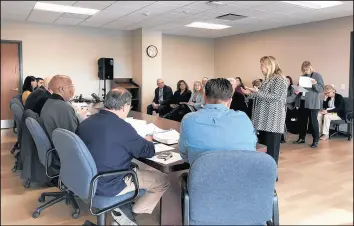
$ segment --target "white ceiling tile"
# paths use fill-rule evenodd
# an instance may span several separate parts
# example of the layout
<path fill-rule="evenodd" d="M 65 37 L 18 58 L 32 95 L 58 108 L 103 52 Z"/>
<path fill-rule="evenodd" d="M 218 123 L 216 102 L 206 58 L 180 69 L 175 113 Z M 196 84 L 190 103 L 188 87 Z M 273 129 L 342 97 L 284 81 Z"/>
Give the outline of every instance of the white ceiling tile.
<path fill-rule="evenodd" d="M 162 30 L 169 30 L 179 28 L 184 26 L 186 24 L 179 22 L 181 23 L 171 22 L 169 23 L 168 23 L 160 25 L 153 27 L 155 29 L 164 31 Z"/>
<path fill-rule="evenodd" d="M 83 19 L 85 19 L 91 16 L 89 15 L 80 14 L 68 13 L 63 13 L 61 16 L 61 17 L 70 18 Z"/>
<path fill-rule="evenodd" d="M 188 16 L 187 14 L 183 13 L 167 12 L 169 13 L 165 13 L 158 16 L 160 18 L 164 18 L 179 19 L 184 18 Z"/>
<path fill-rule="evenodd" d="M 68 25 L 76 25 L 83 21 L 83 19 L 71 18 L 67 18 L 62 17 L 58 18 L 55 22 L 55 24 Z"/>
<path fill-rule="evenodd" d="M 212 10 L 208 10 L 210 11 L 206 11 L 201 13 L 199 13 L 194 16 L 197 16 L 213 19 L 219 16 L 221 16 L 229 13 L 231 13 L 226 11 L 222 12 L 219 12 L 221 11 L 217 12 Z"/>
<path fill-rule="evenodd" d="M 145 7 L 149 5 L 154 3 L 156 1 L 116 1 L 116 2 L 112 4 L 109 8 L 111 8 L 111 7 L 117 10 L 119 10 L 120 7 L 128 8 L 132 8 L 136 10 L 140 8 Z"/>
<path fill-rule="evenodd" d="M 75 5 L 74 6 L 85 8 L 95 9 L 100 10 L 102 10 L 106 8 L 115 2 L 116 1 L 77 1 Z"/>
<path fill-rule="evenodd" d="M 184 14 L 189 15 L 194 15 L 205 11 L 208 9 L 200 8 L 194 8 L 184 7 L 180 7 L 182 8 L 178 8 L 172 11 L 174 13 Z"/>
<path fill-rule="evenodd" d="M 5 11 L 4 12 L 2 8 L 1 10 L 1 20 L 7 20 L 22 21 L 26 21 L 27 15 L 25 14 L 18 14 L 10 13 Z"/>
<path fill-rule="evenodd" d="M 142 9 L 138 10 L 141 11 L 143 13 L 149 13 L 157 15 L 159 14 L 163 14 L 163 13 L 171 11 L 177 8 L 178 8 L 178 6 L 170 5 L 166 3 L 155 3 L 151 5 L 147 6 Z"/>
<path fill-rule="evenodd" d="M 188 5 L 195 2 L 196 1 L 159 1 L 156 3 L 162 3 L 166 4 L 168 3 L 169 5 L 178 6 L 180 7 Z"/>
<path fill-rule="evenodd" d="M 56 4 L 63 5 L 67 5 L 71 6 L 73 5 L 78 1 L 43 1 L 41 2 Z"/>
<path fill-rule="evenodd" d="M 18 15 L 27 14 L 26 16 L 29 15 L 29 14 L 35 5 L 36 3 L 36 1 L 1 1 L 1 11 L 4 12 L 2 11 L 9 13 L 14 13 Z"/>
<path fill-rule="evenodd" d="M 37 10 L 33 10 L 27 20 L 27 21 L 34 22 L 52 23 L 63 14 L 61 13 L 56 12 L 52 12 Z"/>
<path fill-rule="evenodd" d="M 193 3 L 188 5 L 187 7 L 190 8 L 194 8 L 208 10 L 214 9 L 220 7 L 224 5 L 210 4 L 208 4 L 209 1 L 197 1 Z"/>
<path fill-rule="evenodd" d="M 237 1 L 233 2 L 227 5 L 232 5 L 244 8 L 252 8 L 257 6 L 264 5 L 274 2 L 275 1 Z"/>

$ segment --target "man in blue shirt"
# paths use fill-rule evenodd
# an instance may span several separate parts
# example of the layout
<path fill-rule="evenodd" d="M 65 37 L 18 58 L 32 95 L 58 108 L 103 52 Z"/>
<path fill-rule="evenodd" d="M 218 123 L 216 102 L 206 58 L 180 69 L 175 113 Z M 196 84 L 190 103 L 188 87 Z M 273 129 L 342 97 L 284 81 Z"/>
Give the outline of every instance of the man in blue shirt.
<path fill-rule="evenodd" d="M 84 120 L 79 126 L 76 132 L 88 148 L 97 166 L 98 173 L 114 170 L 126 170 L 131 169 L 131 162 L 133 158 L 149 158 L 155 155 L 154 145 L 152 141 L 152 137 L 141 137 L 133 127 L 124 120 L 127 116 L 130 110 L 132 95 L 125 88 L 118 88 L 110 91 L 107 95 L 104 102 L 104 109 Z M 138 178 L 140 190 L 145 188 L 146 192 L 142 197 L 138 198 L 132 208 L 124 208 L 124 212 L 120 209 L 116 209 L 112 213 L 114 219 L 121 225 L 136 225 L 134 215 L 144 213 L 151 214 L 156 205 L 169 186 L 169 181 L 167 175 L 158 171 L 151 171 L 135 169 Z M 122 195 L 135 190 L 135 187 L 130 176 L 114 176 L 103 178 L 98 181 L 96 194 L 103 196 L 113 196 Z"/>
<path fill-rule="evenodd" d="M 221 78 L 209 80 L 206 84 L 204 98 L 206 104 L 203 109 L 187 114 L 183 119 L 181 123 L 179 146 L 180 153 L 183 159 L 191 164 L 204 152 L 209 151 L 233 151 L 237 150 L 250 151 L 256 151 L 256 147 L 257 139 L 254 128 L 251 121 L 245 113 L 241 111 L 229 110 L 232 99 L 233 91 L 231 83 L 227 79 Z"/>

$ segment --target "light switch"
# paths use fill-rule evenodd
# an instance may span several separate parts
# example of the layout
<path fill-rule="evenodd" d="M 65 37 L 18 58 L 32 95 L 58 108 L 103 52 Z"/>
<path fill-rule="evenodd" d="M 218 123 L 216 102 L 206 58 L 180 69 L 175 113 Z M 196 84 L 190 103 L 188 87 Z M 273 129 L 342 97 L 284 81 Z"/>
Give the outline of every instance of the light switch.
<path fill-rule="evenodd" d="M 345 89 L 345 84 L 341 84 L 341 89 Z"/>

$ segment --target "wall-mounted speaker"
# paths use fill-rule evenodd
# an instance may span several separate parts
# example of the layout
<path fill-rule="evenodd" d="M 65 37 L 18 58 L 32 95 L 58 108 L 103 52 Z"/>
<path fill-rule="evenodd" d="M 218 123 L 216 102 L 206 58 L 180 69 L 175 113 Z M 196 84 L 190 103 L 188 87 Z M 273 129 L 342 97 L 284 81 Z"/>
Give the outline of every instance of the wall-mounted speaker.
<path fill-rule="evenodd" d="M 114 62 L 113 58 L 100 58 L 98 61 L 98 76 L 100 80 L 105 80 L 103 79 L 109 80 L 113 80 Z"/>

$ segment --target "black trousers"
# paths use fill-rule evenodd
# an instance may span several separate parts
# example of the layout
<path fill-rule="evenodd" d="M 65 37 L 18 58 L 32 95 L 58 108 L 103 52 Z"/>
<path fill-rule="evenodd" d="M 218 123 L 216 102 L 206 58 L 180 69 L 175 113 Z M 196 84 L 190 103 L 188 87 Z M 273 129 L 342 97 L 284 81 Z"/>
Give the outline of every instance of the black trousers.
<path fill-rule="evenodd" d="M 153 104 L 151 104 L 147 106 L 147 114 L 152 115 L 153 111 L 156 111 L 157 114 L 158 112 L 160 116 L 162 116 L 166 114 L 166 112 L 167 114 L 169 109 L 167 105 L 159 105 L 161 106 L 157 109 L 154 109 L 152 105 Z"/>
<path fill-rule="evenodd" d="M 304 108 L 304 102 L 305 101 L 301 100 L 301 104 L 298 112 L 299 134 L 299 139 L 305 139 L 308 129 L 308 125 L 312 126 L 311 130 L 313 138 L 313 142 L 318 142 L 319 140 L 319 127 L 317 118 L 319 111 L 319 109 L 308 109 Z M 311 121 L 309 122 L 309 117 Z"/>
<path fill-rule="evenodd" d="M 280 150 L 280 143 L 282 134 L 263 131 L 258 131 L 258 141 L 259 143 L 267 146 L 267 154 L 268 154 L 273 157 L 277 164 L 278 166 L 278 162 Z"/>

